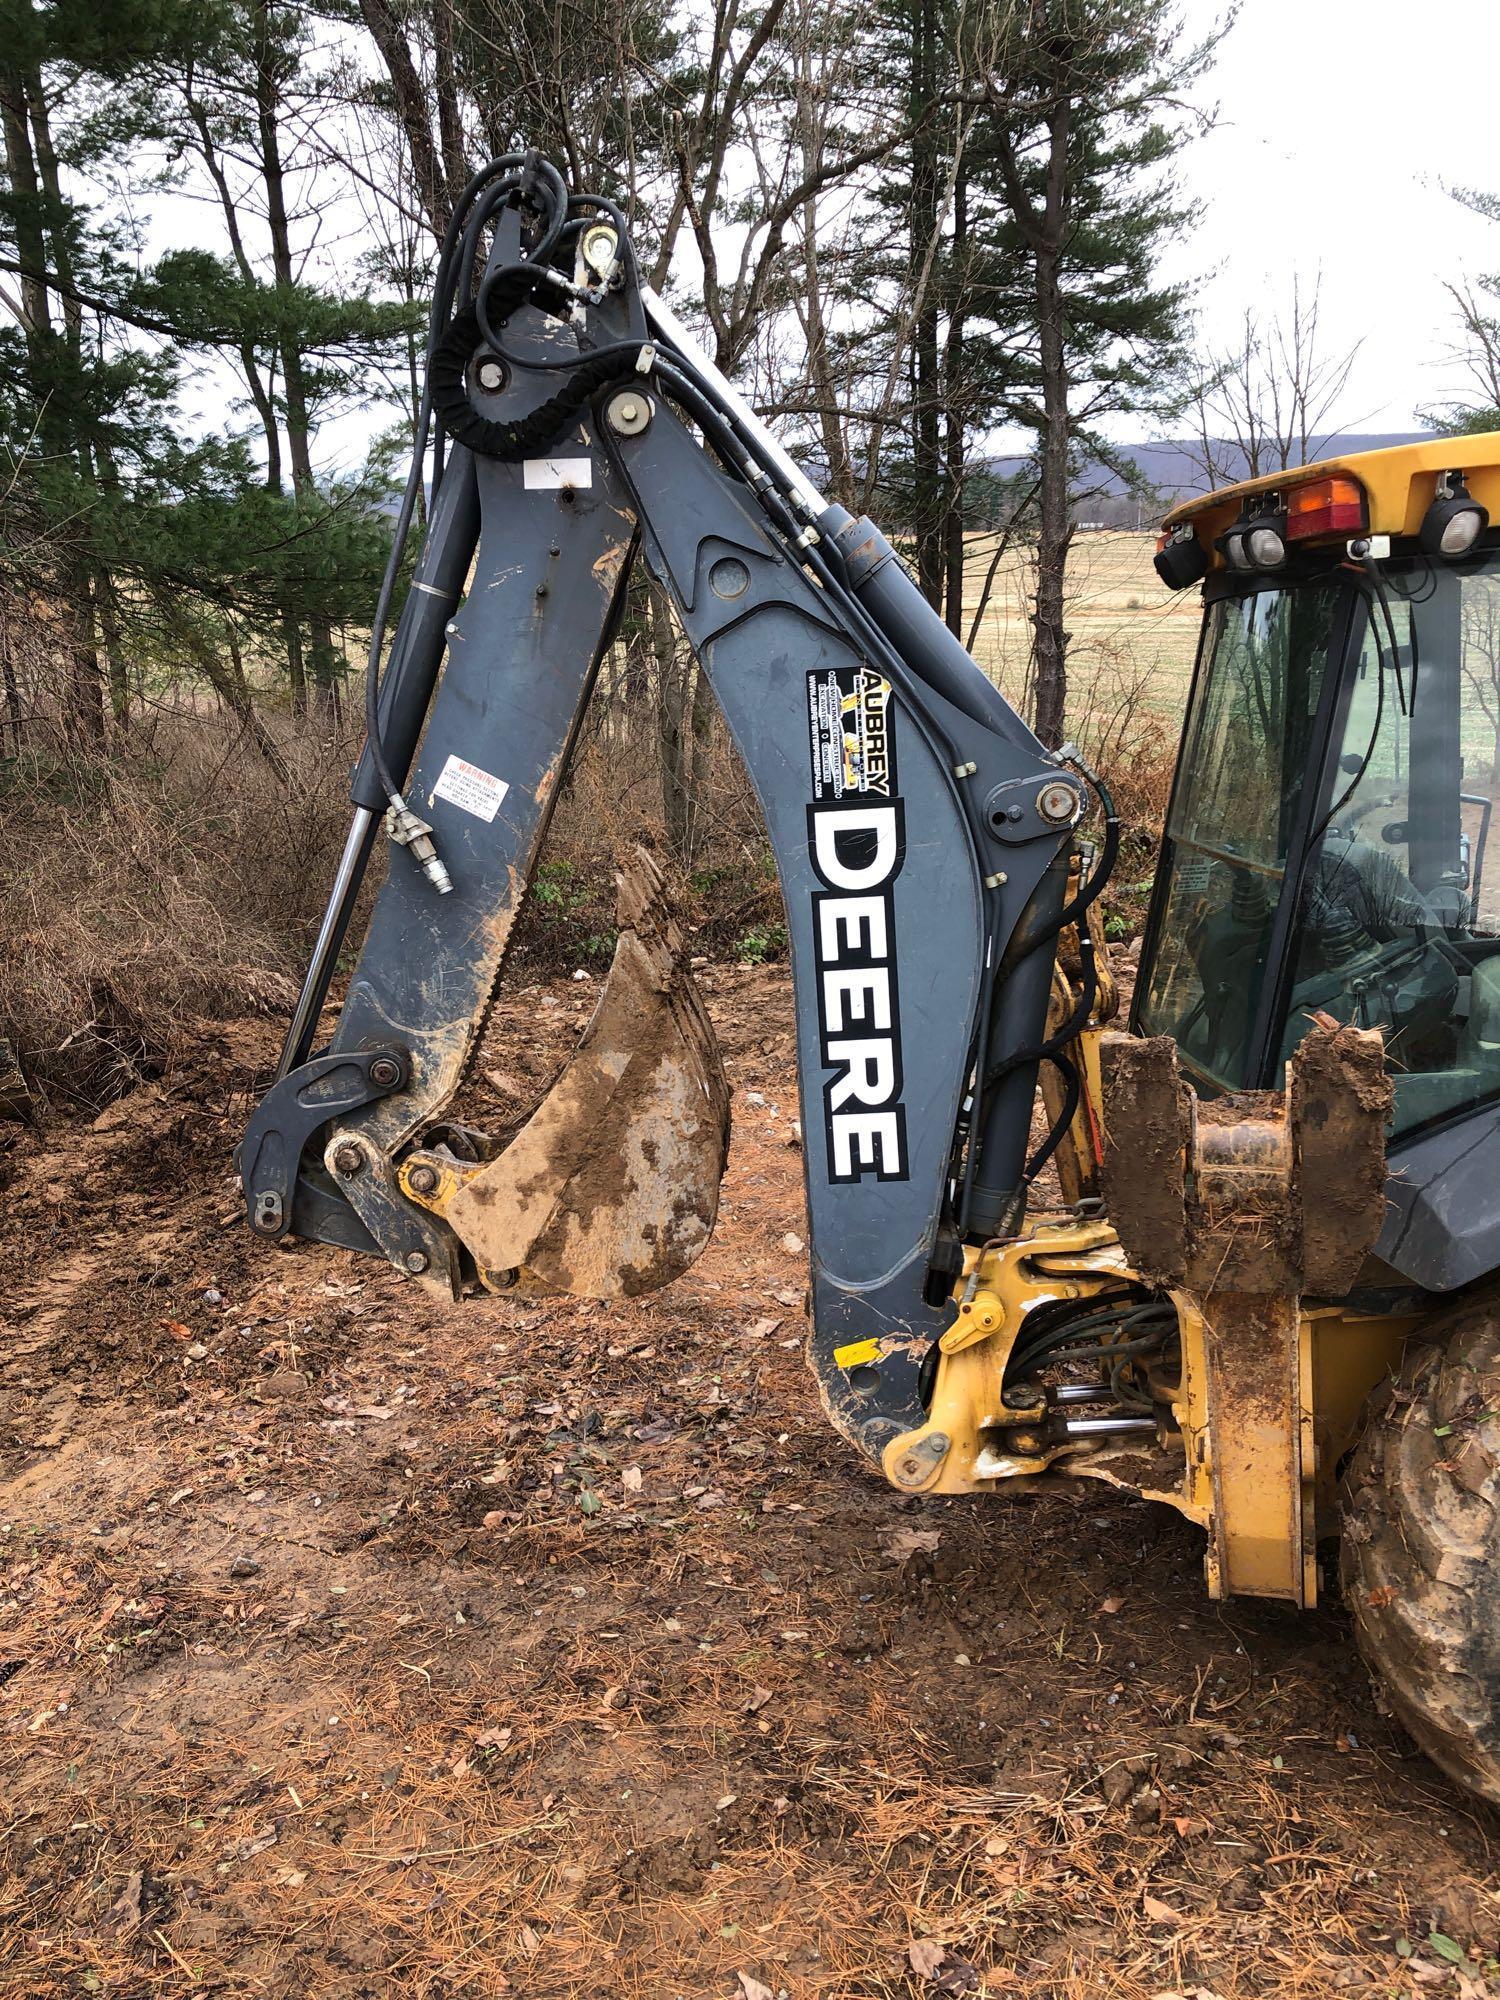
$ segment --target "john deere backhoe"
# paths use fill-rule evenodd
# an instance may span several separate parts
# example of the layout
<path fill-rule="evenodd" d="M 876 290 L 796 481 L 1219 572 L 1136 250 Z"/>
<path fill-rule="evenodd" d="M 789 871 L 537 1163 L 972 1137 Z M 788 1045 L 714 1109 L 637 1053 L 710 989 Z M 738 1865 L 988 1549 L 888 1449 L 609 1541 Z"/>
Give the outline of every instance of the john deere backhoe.
<path fill-rule="evenodd" d="M 1074 749 L 1045 750 L 925 603 L 876 527 L 823 500 L 640 278 L 624 216 L 528 154 L 480 172 L 458 203 L 439 264 L 420 433 L 373 631 L 368 740 L 353 780 L 354 822 L 276 1081 L 253 1116 L 239 1156 L 252 1229 L 375 1251 L 452 1300 L 521 1288 L 626 1297 L 670 1281 L 709 1240 L 728 1135 L 728 1092 L 660 875 L 643 856 L 621 871 L 621 936 L 608 987 L 569 1067 L 521 1129 L 475 1132 L 453 1108 L 637 556 L 673 601 L 755 784 L 778 867 L 791 943 L 811 1250 L 811 1362 L 831 1423 L 909 1495 L 1015 1491 L 1038 1478 L 1093 1478 L 1170 1503 L 1205 1529 L 1208 1590 L 1315 1601 L 1321 1541 L 1342 1531 L 1342 1572 L 1361 1646 L 1410 1732 L 1458 1780 L 1500 1800 L 1500 1305 L 1500 886 L 1487 862 L 1500 730 L 1500 435 L 1403 447 L 1226 488 L 1169 516 L 1157 561 L 1165 584 L 1203 589 L 1204 624 L 1128 1033 L 1117 1033 L 1097 914 L 1120 834 L 1108 792 Z M 390 863 L 331 1034 L 318 1028 L 360 880 L 383 829 Z M 402 546 L 425 479 L 429 528 L 381 671 Z M 1041 1206 L 1033 1186 L 1054 1159 L 1064 1205 Z"/>

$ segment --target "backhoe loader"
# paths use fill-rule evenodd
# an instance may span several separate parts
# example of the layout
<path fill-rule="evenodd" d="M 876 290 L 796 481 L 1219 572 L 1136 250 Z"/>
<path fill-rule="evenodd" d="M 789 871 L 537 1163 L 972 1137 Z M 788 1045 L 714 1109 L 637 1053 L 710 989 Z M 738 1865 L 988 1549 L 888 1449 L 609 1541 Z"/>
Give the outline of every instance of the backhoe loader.
<path fill-rule="evenodd" d="M 621 867 L 619 942 L 607 988 L 570 1064 L 519 1130 L 477 1132 L 454 1108 L 636 558 L 672 601 L 756 788 L 785 901 L 794 991 L 810 1246 L 810 1363 L 830 1422 L 904 1495 L 1020 1492 L 1040 1481 L 1093 1479 L 1170 1504 L 1204 1529 L 1208 1591 L 1314 1603 L 1334 1537 L 1357 1637 L 1390 1703 L 1422 1746 L 1462 1784 L 1500 1800 L 1500 1305 L 1500 871 L 1486 866 L 1500 735 L 1500 436 L 1437 440 L 1246 481 L 1169 514 L 1156 560 L 1164 585 L 1203 591 L 1203 627 L 1128 1029 L 1118 1031 L 1098 907 L 1121 837 L 1109 790 L 1075 747 L 1045 748 L 928 606 L 876 526 L 825 500 L 641 277 L 624 215 L 527 152 L 480 171 L 457 204 L 438 265 L 417 444 L 372 629 L 367 740 L 352 781 L 354 820 L 275 1081 L 254 1113 L 238 1155 L 251 1229 L 374 1252 L 453 1301 L 521 1289 L 619 1299 L 670 1282 L 712 1233 L 729 1129 L 728 1091 L 665 882 L 644 854 Z M 382 836 L 389 860 L 332 1029 L 320 1026 L 362 878 Z M 385 656 L 408 531 L 425 482 L 429 522 Z"/>

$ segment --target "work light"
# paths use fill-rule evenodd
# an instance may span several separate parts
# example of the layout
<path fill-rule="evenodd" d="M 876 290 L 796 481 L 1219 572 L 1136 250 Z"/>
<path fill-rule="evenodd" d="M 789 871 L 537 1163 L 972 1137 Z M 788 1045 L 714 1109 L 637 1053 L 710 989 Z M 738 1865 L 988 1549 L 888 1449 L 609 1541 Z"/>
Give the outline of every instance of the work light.
<path fill-rule="evenodd" d="M 1221 545 L 1227 564 L 1237 570 L 1272 570 L 1280 567 L 1286 561 L 1285 515 L 1268 507 L 1252 516 L 1247 503 L 1246 510 L 1224 536 Z"/>
<path fill-rule="evenodd" d="M 1169 535 L 1165 534 L 1159 539 L 1153 564 L 1159 577 L 1170 589 L 1179 590 L 1199 581 L 1206 575 L 1210 564 L 1209 554 L 1200 542 L 1192 525 L 1188 522 Z"/>
<path fill-rule="evenodd" d="M 1488 522 L 1488 511 L 1470 496 L 1462 472 L 1453 470 L 1439 474 L 1437 479 L 1435 497 L 1423 518 L 1418 537 L 1422 550 L 1429 555 L 1455 559 L 1467 554 Z"/>

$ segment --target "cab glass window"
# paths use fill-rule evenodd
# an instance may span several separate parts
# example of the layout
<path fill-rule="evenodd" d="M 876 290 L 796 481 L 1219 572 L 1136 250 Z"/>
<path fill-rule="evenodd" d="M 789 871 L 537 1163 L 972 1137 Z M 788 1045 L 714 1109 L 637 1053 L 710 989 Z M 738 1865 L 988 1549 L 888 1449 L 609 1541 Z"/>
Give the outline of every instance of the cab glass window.
<path fill-rule="evenodd" d="M 1288 1056 L 1318 1015 L 1381 1029 L 1396 1087 L 1396 1134 L 1406 1133 L 1500 1094 L 1500 864 L 1490 845 L 1500 759 L 1500 559 L 1456 566 L 1419 560 L 1382 565 L 1383 592 L 1362 586 L 1357 657 L 1342 695 L 1328 795 L 1303 876 L 1281 1053 Z"/>
<path fill-rule="evenodd" d="M 1340 617 L 1344 583 L 1331 579 L 1289 591 L 1269 586 L 1221 598 L 1208 609 L 1201 661 L 1185 736 L 1183 761 L 1160 859 L 1167 879 L 1155 947 L 1136 1017 L 1146 1033 L 1172 1035 L 1190 1067 L 1211 1083 L 1232 1088 L 1251 1081 L 1252 1031 L 1269 970 L 1268 948 L 1293 836 L 1300 823 L 1329 651 Z"/>

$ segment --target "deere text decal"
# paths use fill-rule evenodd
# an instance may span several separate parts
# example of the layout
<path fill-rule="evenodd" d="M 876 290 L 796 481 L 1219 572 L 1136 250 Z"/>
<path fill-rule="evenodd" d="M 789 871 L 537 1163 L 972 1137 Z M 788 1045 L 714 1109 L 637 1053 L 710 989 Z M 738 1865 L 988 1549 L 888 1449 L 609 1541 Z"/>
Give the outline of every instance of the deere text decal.
<path fill-rule="evenodd" d="M 813 801 L 808 810 L 810 856 L 821 887 L 812 897 L 828 1176 L 835 1183 L 908 1178 L 895 937 L 893 886 L 904 859 L 904 806 L 898 792 L 890 683 L 863 667 L 816 671 L 808 676 Z"/>

